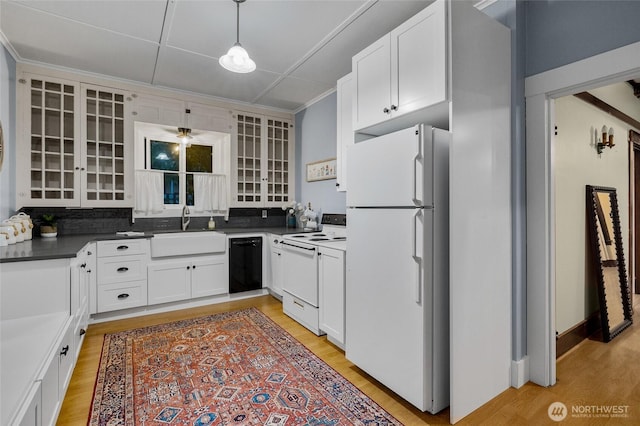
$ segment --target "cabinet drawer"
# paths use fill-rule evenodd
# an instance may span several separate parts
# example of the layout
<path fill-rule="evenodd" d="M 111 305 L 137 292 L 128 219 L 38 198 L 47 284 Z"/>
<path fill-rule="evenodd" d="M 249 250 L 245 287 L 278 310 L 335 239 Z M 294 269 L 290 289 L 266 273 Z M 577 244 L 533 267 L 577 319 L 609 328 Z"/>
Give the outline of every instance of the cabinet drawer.
<path fill-rule="evenodd" d="M 116 257 L 102 258 L 98 259 L 98 285 L 117 283 L 146 279 L 147 274 L 146 267 L 146 258 L 143 254 L 136 256 Z"/>
<path fill-rule="evenodd" d="M 285 290 L 283 293 L 283 312 L 317 335 L 325 334 L 319 330 L 319 309 L 303 301 L 303 300 L 293 296 Z"/>
<path fill-rule="evenodd" d="M 99 313 L 135 307 L 147 305 L 147 284 L 146 280 L 128 282 L 123 284 L 116 284 L 100 286 L 97 292 L 97 310 Z"/>
<path fill-rule="evenodd" d="M 131 255 L 135 255 L 148 253 L 149 249 L 149 241 L 143 237 L 139 239 L 116 240 L 110 241 L 99 241 L 97 244 L 97 253 L 99 258 L 115 256 Z"/>

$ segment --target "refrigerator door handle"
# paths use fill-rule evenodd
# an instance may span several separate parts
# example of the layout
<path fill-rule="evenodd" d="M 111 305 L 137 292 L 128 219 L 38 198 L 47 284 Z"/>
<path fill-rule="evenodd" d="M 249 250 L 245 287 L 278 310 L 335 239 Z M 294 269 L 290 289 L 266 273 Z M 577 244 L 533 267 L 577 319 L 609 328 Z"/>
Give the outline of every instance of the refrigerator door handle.
<path fill-rule="evenodd" d="M 421 143 L 419 138 L 418 143 L 418 151 L 415 156 L 413 160 L 413 196 L 412 200 L 415 206 L 422 206 L 423 202 L 421 198 L 422 197 L 418 198 L 417 189 L 417 185 L 418 173 L 417 168 L 418 164 L 423 158 L 421 150 Z"/>
<path fill-rule="evenodd" d="M 416 266 L 415 298 L 415 302 L 418 304 L 421 304 L 421 282 L 422 284 L 421 276 L 422 250 L 420 251 L 420 255 L 418 255 L 418 246 L 417 248 L 418 241 L 417 234 L 418 227 L 417 223 L 418 219 L 422 214 L 422 210 L 420 209 L 413 215 L 412 226 L 413 258 L 415 262 Z"/>

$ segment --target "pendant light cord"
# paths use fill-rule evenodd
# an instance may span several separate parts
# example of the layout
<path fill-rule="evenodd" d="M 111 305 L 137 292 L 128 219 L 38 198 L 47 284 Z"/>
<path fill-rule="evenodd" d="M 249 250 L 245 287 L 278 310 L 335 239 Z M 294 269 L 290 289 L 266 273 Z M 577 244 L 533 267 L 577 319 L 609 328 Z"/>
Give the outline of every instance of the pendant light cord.
<path fill-rule="evenodd" d="M 239 44 L 239 15 L 240 1 L 236 1 L 237 9 L 237 44 Z"/>

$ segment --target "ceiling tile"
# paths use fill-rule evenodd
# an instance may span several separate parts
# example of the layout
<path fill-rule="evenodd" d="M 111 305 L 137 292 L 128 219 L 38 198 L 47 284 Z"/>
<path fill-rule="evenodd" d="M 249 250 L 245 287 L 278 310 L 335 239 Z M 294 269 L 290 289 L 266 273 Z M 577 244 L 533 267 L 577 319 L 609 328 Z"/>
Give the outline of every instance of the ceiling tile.
<path fill-rule="evenodd" d="M 249 74 L 238 74 L 230 72 L 221 67 L 216 59 L 171 48 L 163 48 L 158 62 L 154 84 L 169 87 L 246 102 L 250 102 L 254 99 L 280 76 L 277 74 L 258 70 Z"/>
<path fill-rule="evenodd" d="M 3 14 L 5 6 L 10 4 L 19 5 L 58 16 L 81 23 L 159 43 L 161 35 L 165 11 L 167 6 L 167 0 L 128 1 L 124 0 L 95 0 L 85 1 L 71 0 L 41 1 L 30 0 L 26 1 L 2 1 Z"/>
<path fill-rule="evenodd" d="M 365 12 L 309 59 L 291 73 L 292 76 L 303 79 L 335 84 L 336 80 L 347 74 L 351 71 L 351 57 L 378 39 L 424 8 L 427 4 L 423 1 L 379 1 Z"/>
<path fill-rule="evenodd" d="M 151 82 L 158 47 L 157 44 L 90 27 L 12 4 L 2 4 L 2 30 L 10 41 L 12 46 L 21 57 L 30 60 L 127 79 L 145 82 Z M 29 31 L 24 31 L 24 22 L 29 22 Z"/>
<path fill-rule="evenodd" d="M 249 0 L 240 5 L 240 42 L 256 62 L 259 69 L 283 73 L 360 7 L 364 1 L 291 1 Z M 214 57 L 222 56 L 236 42 L 236 6 L 232 0 L 211 2 L 193 1 L 179 1 L 176 5 L 167 41 L 167 45 Z"/>
<path fill-rule="evenodd" d="M 323 83 L 307 81 L 291 77 L 286 77 L 273 88 L 263 96 L 256 101 L 263 105 L 268 105 L 289 110 L 295 110 L 299 108 L 309 101 L 317 97 L 330 90 L 335 86 L 335 82 L 331 83 Z"/>

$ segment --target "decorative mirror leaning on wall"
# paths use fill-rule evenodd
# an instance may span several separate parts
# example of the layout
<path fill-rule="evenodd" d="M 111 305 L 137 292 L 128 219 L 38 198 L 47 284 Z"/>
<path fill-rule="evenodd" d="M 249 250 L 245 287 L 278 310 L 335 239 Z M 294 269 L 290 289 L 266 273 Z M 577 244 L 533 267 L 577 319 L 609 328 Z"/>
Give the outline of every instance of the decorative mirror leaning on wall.
<path fill-rule="evenodd" d="M 632 313 L 631 298 L 625 265 L 616 189 L 612 188 L 586 185 L 587 211 L 589 224 L 593 263 L 598 282 L 598 291 L 603 341 L 608 342 L 632 323 Z"/>

